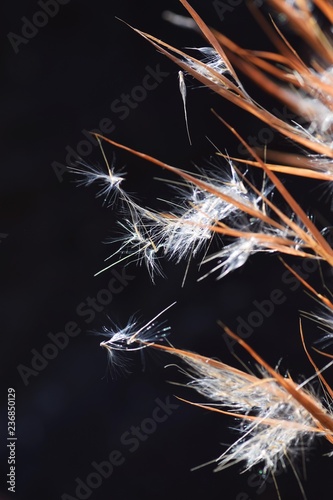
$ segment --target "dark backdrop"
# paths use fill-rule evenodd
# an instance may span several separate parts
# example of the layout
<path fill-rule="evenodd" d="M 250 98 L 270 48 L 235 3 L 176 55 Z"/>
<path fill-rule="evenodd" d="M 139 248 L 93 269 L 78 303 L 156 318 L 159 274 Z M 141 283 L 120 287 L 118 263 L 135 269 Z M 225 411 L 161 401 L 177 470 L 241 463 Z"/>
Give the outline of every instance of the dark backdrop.
<path fill-rule="evenodd" d="M 220 148 L 237 154 L 236 140 L 211 116 L 210 107 L 214 107 L 247 137 L 262 127 L 188 78 L 188 114 L 193 146 L 188 144 L 177 77 L 178 69 L 116 17 L 179 47 L 203 45 L 198 34 L 169 25 L 160 15 L 165 9 L 185 13 L 176 0 L 154 2 L 127 0 L 120 2 L 70 0 L 49 16 L 35 15 L 42 7 L 35 1 L 8 2 L 2 9 L 1 78 L 1 209 L 0 242 L 2 333 L 1 366 L 1 445 L 2 475 L 1 499 L 48 500 L 82 498 L 110 500 L 189 498 L 230 499 L 271 499 L 277 497 L 271 479 L 260 489 L 260 469 L 241 476 L 239 466 L 214 475 L 212 464 L 191 472 L 192 468 L 216 458 L 238 435 L 231 429 L 235 421 L 191 406 L 176 399 L 177 395 L 190 399 L 196 396 L 168 381 L 184 382 L 176 368 L 163 368 L 174 360 L 160 354 L 126 357 L 129 373 L 112 378 L 97 333 L 113 322 L 123 326 L 134 312 L 146 321 L 177 299 L 177 304 L 164 316 L 172 328 L 171 343 L 238 365 L 216 323 L 220 318 L 234 329 L 255 310 L 254 301 L 266 300 L 274 288 L 281 289 L 287 300 L 251 334 L 251 343 L 273 366 L 281 360 L 281 371 L 291 369 L 293 375 L 313 373 L 299 344 L 297 308 L 309 306 L 302 291 L 282 282 L 283 267 L 274 256 L 256 256 L 242 269 L 218 282 L 213 275 L 198 284 L 198 262 L 192 263 L 184 289 L 180 287 L 186 264 L 162 263 L 166 278 L 158 277 L 153 286 L 146 270 L 133 264 L 125 268 L 120 263 L 116 266 L 118 291 L 108 301 L 101 292 L 115 275 L 111 270 L 94 277 L 106 258 L 117 247 L 102 243 L 117 233 L 119 214 L 103 205 L 96 188 L 78 188 L 65 166 L 78 152 L 85 162 L 104 165 L 100 150 L 88 137 L 88 130 L 109 126 L 111 138 L 182 168 L 191 169 L 193 164 L 202 165 L 215 154 L 209 139 Z M 242 2 L 195 2 L 191 2 L 207 21 L 244 45 L 255 48 L 263 43 Z M 114 160 L 128 172 L 127 188 L 149 206 L 158 206 L 158 199 L 171 194 L 166 185 L 156 180 L 163 172 L 118 150 Z M 330 460 L 321 456 L 327 449 L 319 444 L 312 453 L 305 484 L 309 499 L 331 498 Z M 6 401 L 9 386 L 16 390 L 17 435 L 16 450 L 16 494 L 7 492 Z M 119 111 L 119 98 L 141 84 L 148 71 L 159 71 L 161 81 L 135 108 Z M 302 498 L 293 474 L 280 473 L 278 479 L 282 498 Z M 289 183 L 291 189 L 308 202 L 311 185 Z M 255 366 L 238 348 L 234 348 L 251 370 Z M 87 303 L 97 297 L 102 298 L 94 310 Z M 111 162 L 115 150 L 105 145 L 106 153 Z M 37 30 L 28 23 L 34 19 L 40 26 Z M 263 103 L 270 103 L 259 91 Z"/>

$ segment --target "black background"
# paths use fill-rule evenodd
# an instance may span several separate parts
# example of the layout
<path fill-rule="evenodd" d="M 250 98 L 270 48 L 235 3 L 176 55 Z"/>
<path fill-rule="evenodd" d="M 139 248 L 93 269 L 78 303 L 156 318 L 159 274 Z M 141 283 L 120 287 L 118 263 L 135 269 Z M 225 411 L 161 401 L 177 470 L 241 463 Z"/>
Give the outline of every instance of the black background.
<path fill-rule="evenodd" d="M 21 33 L 24 15 L 30 20 L 40 8 L 34 1 L 7 3 L 2 16 L 1 85 L 1 160 L 2 164 L 0 245 L 2 330 L 1 376 L 1 481 L 7 472 L 6 427 L 6 388 L 15 387 L 17 416 L 17 493 L 8 493 L 4 479 L 0 498 L 60 500 L 66 493 L 75 498 L 76 478 L 85 481 L 94 470 L 92 463 L 105 461 L 115 448 L 121 452 L 125 461 L 86 498 L 111 500 L 189 498 L 232 499 L 272 499 L 277 497 L 271 480 L 260 491 L 258 475 L 241 474 L 237 467 L 215 474 L 213 464 L 191 472 L 191 468 L 214 459 L 236 438 L 233 419 L 208 412 L 176 400 L 174 395 L 195 399 L 195 395 L 167 382 L 183 380 L 175 368 L 163 368 L 174 360 L 157 353 L 147 354 L 143 363 L 141 357 L 129 356 L 130 374 L 111 378 L 105 353 L 99 346 L 100 338 L 94 334 L 112 321 L 123 326 L 134 312 L 146 321 L 177 299 L 177 304 L 165 315 L 172 330 L 171 343 L 238 365 L 227 346 L 216 320 L 220 319 L 235 329 L 239 315 L 246 319 L 253 309 L 253 300 L 264 301 L 275 287 L 282 290 L 287 300 L 251 335 L 251 343 L 273 366 L 281 360 L 281 371 L 290 369 L 293 376 L 313 374 L 301 348 L 298 332 L 298 308 L 315 308 L 300 289 L 294 292 L 280 280 L 284 270 L 275 256 L 256 256 L 243 268 L 219 282 L 212 276 L 198 283 L 197 261 L 192 264 L 185 287 L 180 288 L 186 264 L 162 263 L 166 278 L 158 277 L 153 286 L 145 269 L 131 265 L 125 271 L 134 279 L 90 322 L 77 312 L 77 306 L 106 287 L 112 275 L 109 271 L 93 277 L 116 246 L 106 246 L 103 242 L 116 234 L 118 213 L 103 205 L 96 188 L 78 188 L 71 173 L 55 174 L 54 162 L 65 165 L 66 146 L 76 150 L 86 131 L 97 128 L 102 118 L 110 118 L 115 126 L 111 138 L 177 166 L 191 170 L 193 163 L 201 165 L 215 153 L 207 137 L 221 149 L 235 155 L 238 146 L 233 137 L 209 112 L 213 106 L 246 137 L 260 129 L 260 125 L 188 78 L 188 114 L 193 146 L 188 144 L 175 66 L 116 17 L 179 47 L 202 46 L 200 35 L 169 25 L 160 15 L 166 8 L 182 15 L 184 8 L 175 0 L 153 2 L 126 0 L 119 2 L 71 0 L 26 44 L 20 44 L 16 54 L 6 34 Z M 116 150 L 116 164 L 127 171 L 126 188 L 149 206 L 161 206 L 157 200 L 171 194 L 166 185 L 152 178 L 168 175 L 128 154 Z M 192 4 L 208 22 L 243 45 L 254 48 L 265 43 L 243 3 L 219 18 L 212 2 L 197 1 Z M 48 333 L 62 332 L 70 320 L 76 322 L 81 332 L 42 369 L 31 375 L 25 385 L 18 371 L 19 365 L 31 366 L 32 348 L 40 353 L 49 341 Z M 142 82 L 147 68 L 159 66 L 169 76 L 123 120 L 109 108 L 113 102 Z M 330 460 L 322 456 L 328 449 L 320 444 L 311 452 L 304 484 L 309 499 L 331 498 Z M 159 398 L 179 406 L 133 453 L 121 441 L 121 435 L 151 416 Z M 301 201 L 312 202 L 317 210 L 328 210 L 311 183 L 287 181 Z M 291 472 L 277 476 L 282 498 L 303 498 Z M 104 164 L 99 148 L 94 146 L 84 158 L 85 162 Z M 235 349 L 245 363 L 255 366 L 240 349 Z M 114 149 L 105 145 L 106 155 L 112 160 Z M 270 100 L 256 92 L 266 106 Z M 123 274 L 121 263 L 114 268 Z M 276 137 L 279 146 L 285 140 Z"/>

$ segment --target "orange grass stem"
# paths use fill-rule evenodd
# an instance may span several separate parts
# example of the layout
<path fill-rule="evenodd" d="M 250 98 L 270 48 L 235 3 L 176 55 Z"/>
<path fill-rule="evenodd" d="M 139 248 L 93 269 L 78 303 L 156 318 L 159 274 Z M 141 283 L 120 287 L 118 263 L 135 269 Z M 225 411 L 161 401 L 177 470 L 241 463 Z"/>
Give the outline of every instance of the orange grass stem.
<path fill-rule="evenodd" d="M 238 342 L 252 357 L 256 361 L 277 381 L 279 385 L 283 387 L 295 400 L 305 408 L 320 425 L 324 431 L 328 429 L 332 435 L 333 433 L 333 417 L 319 407 L 315 400 L 301 389 L 290 379 L 286 379 L 273 369 L 269 364 L 265 362 L 263 358 L 252 349 L 243 339 L 239 337 L 221 322 L 218 322 L 229 336 Z M 329 438 L 330 442 L 333 442 L 333 438 Z"/>

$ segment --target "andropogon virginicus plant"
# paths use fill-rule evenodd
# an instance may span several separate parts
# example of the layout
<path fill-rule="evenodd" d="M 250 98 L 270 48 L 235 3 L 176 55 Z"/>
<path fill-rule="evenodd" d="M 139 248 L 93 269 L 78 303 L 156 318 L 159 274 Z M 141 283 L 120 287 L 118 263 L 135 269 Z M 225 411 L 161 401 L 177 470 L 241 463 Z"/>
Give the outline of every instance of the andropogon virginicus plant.
<path fill-rule="evenodd" d="M 312 56 L 305 62 L 273 21 L 264 17 L 253 4 L 251 8 L 260 25 L 276 47 L 276 52 L 248 50 L 239 46 L 218 31 L 207 26 L 186 0 L 180 0 L 191 18 L 181 18 L 168 13 L 168 19 L 200 30 L 207 45 L 189 54 L 137 29 L 134 30 L 180 67 L 180 88 L 186 113 L 186 90 L 184 74 L 189 75 L 213 92 L 254 116 L 290 141 L 298 148 L 296 153 L 259 149 L 250 146 L 235 129 L 213 110 L 216 120 L 230 129 L 247 151 L 249 158 L 231 158 L 217 150 L 217 155 L 224 157 L 225 165 L 191 173 L 96 134 L 97 139 L 132 153 L 179 177 L 179 182 L 172 184 L 177 194 L 162 211 L 142 206 L 123 190 L 124 172 L 117 172 L 105 159 L 106 171 L 82 164 L 72 169 L 86 185 L 97 181 L 101 186 L 100 195 L 113 207 L 119 207 L 122 214 L 120 225 L 123 232 L 119 246 L 100 272 L 120 262 L 127 263 L 134 261 L 146 266 L 152 280 L 163 273 L 163 258 L 177 262 L 201 255 L 200 280 L 213 272 L 218 280 L 245 264 L 251 255 L 260 252 L 279 254 L 285 258 L 310 258 L 333 267 L 333 250 L 327 239 L 328 228 L 318 226 L 287 189 L 282 179 L 283 175 L 304 177 L 327 185 L 331 192 L 333 177 L 333 44 L 328 30 L 322 29 L 317 21 L 319 16 L 329 29 L 333 24 L 333 4 L 323 0 L 266 0 L 270 8 L 284 17 L 289 27 L 303 41 Z M 329 297 L 320 294 L 285 262 L 287 267 L 322 306 L 322 314 L 302 313 L 314 320 L 324 332 L 320 353 L 324 356 L 322 366 L 317 366 L 306 345 L 301 320 L 299 332 L 305 352 L 314 370 L 314 375 L 302 382 L 294 381 L 290 375 L 284 376 L 271 366 L 241 338 L 221 323 L 226 333 L 243 347 L 257 364 L 258 370 L 256 375 L 189 351 L 177 349 L 165 340 L 169 328 L 156 322 L 157 317 L 140 327 L 133 318 L 124 329 L 105 327 L 102 345 L 109 351 L 111 361 L 117 367 L 119 351 L 141 350 L 148 347 L 171 353 L 183 362 L 189 386 L 205 398 L 205 403 L 191 403 L 219 413 L 235 417 L 239 424 L 239 438 L 216 459 L 216 471 L 238 463 L 245 471 L 261 463 L 264 475 L 275 472 L 280 465 L 294 469 L 293 460 L 296 455 L 307 452 L 314 439 L 323 438 L 333 445 L 333 391 L 326 379 L 325 371 L 333 366 L 333 355 L 325 350 L 333 341 L 333 304 Z M 243 86 L 237 71 L 244 73 L 266 92 L 278 99 L 294 113 L 294 119 L 287 121 L 278 117 L 255 101 Z M 262 170 L 260 185 L 253 181 L 250 168 Z M 314 390 L 312 383 L 315 379 L 320 381 L 321 394 Z M 209 251 L 213 239 L 217 248 L 214 252 Z M 305 499 L 305 492 L 300 481 L 300 488 Z"/>

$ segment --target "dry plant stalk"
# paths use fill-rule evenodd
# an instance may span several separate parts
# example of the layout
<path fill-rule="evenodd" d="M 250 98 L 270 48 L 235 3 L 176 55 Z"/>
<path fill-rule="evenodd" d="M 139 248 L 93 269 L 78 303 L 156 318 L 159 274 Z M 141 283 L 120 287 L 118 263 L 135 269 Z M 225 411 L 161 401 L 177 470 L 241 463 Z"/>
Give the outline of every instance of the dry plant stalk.
<path fill-rule="evenodd" d="M 265 157 L 263 152 L 249 146 L 236 131 L 214 112 L 215 116 L 232 131 L 247 150 L 252 160 L 226 157 L 226 169 L 195 174 L 176 168 L 148 155 L 101 136 L 96 137 L 177 175 L 180 179 L 177 202 L 170 202 L 168 210 L 161 212 L 142 207 L 123 191 L 122 182 L 125 177 L 107 164 L 108 172 L 104 173 L 91 167 L 73 169 L 88 184 L 96 181 L 102 184 L 101 195 L 113 205 L 119 202 L 125 215 L 121 224 L 125 233 L 120 247 L 112 256 L 110 267 L 116 263 L 135 261 L 146 265 L 152 279 L 162 273 L 160 262 L 163 257 L 177 262 L 204 253 L 203 261 L 209 268 L 205 275 L 216 272 L 219 279 L 244 264 L 251 255 L 260 251 L 320 260 L 333 267 L 333 251 L 325 236 L 326 228 L 319 229 L 281 181 L 277 174 L 287 174 L 329 182 L 333 182 L 333 46 L 329 36 L 322 31 L 316 20 L 316 12 L 325 17 L 328 23 L 333 24 L 333 4 L 323 0 L 266 0 L 272 9 L 284 15 L 290 28 L 302 39 L 312 53 L 311 63 L 305 63 L 272 21 L 267 21 L 257 9 L 252 7 L 253 13 L 276 47 L 277 52 L 247 50 L 237 45 L 222 34 L 208 27 L 186 0 L 180 0 L 210 46 L 197 50 L 204 58 L 196 58 L 140 30 L 134 30 L 180 67 L 180 86 L 186 112 L 183 72 L 193 77 L 206 87 L 254 116 L 301 147 L 304 153 L 298 155 L 270 150 Z M 241 461 L 246 471 L 261 462 L 265 473 L 276 471 L 279 464 L 291 464 L 295 454 L 305 451 L 315 437 L 321 437 L 333 444 L 332 390 L 322 373 L 333 364 L 333 356 L 325 351 L 320 353 L 331 359 L 322 369 L 318 368 L 306 348 L 300 322 L 300 331 L 304 349 L 315 372 L 314 376 L 300 384 L 269 366 L 250 346 L 224 325 L 225 331 L 249 353 L 258 365 L 259 375 L 255 376 L 215 360 L 173 347 L 165 342 L 167 327 L 158 324 L 155 318 L 139 329 L 133 320 L 123 329 L 105 329 L 106 340 L 100 344 L 109 351 L 113 363 L 118 364 L 117 352 L 150 347 L 171 353 L 183 361 L 189 380 L 188 385 L 206 398 L 208 403 L 200 405 L 213 411 L 233 416 L 239 420 L 240 438 L 218 458 L 216 470 L 221 470 Z M 265 91 L 273 95 L 295 113 L 295 121 L 288 122 L 274 115 L 252 99 L 244 88 L 235 69 L 243 72 Z M 323 306 L 323 316 L 311 316 L 325 331 L 325 348 L 333 339 L 333 305 L 329 298 L 318 293 L 300 276 L 296 276 Z M 240 169 L 243 163 L 263 170 L 263 182 L 259 188 Z M 215 253 L 208 256 L 203 251 L 215 237 L 221 244 L 221 236 L 227 240 Z M 322 395 L 317 395 L 310 385 L 315 378 L 321 381 Z M 272 198 L 273 192 L 278 193 L 282 202 L 277 205 Z M 302 124 L 297 123 L 297 117 L 302 118 Z M 183 24 L 191 25 L 186 18 Z"/>

